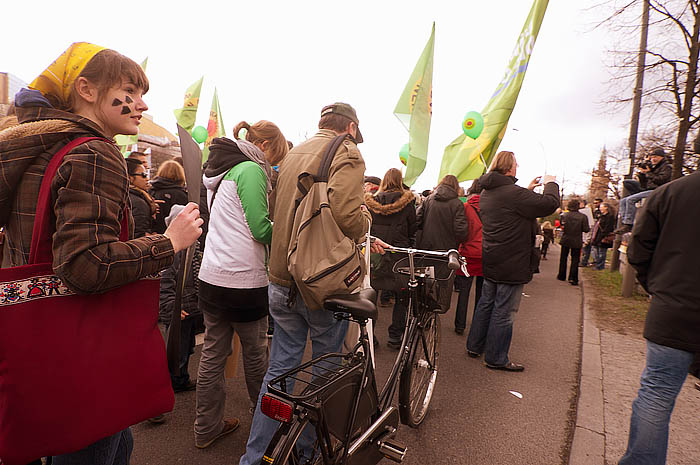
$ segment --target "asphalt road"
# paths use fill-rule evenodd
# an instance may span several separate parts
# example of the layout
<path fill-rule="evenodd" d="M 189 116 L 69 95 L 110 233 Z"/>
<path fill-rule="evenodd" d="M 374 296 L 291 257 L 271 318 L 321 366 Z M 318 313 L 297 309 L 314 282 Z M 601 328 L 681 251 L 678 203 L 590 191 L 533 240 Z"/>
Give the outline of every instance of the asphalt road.
<path fill-rule="evenodd" d="M 454 334 L 454 309 L 441 316 L 442 329 L 439 375 L 428 415 L 419 429 L 400 426 L 397 439 L 409 446 L 404 465 L 443 463 L 497 465 L 514 464 L 558 465 L 567 463 L 580 361 L 581 299 L 580 289 L 555 279 L 559 248 L 550 246 L 550 259 L 541 264 L 542 273 L 526 286 L 515 324 L 510 359 L 527 366 L 523 373 L 493 371 L 483 367 L 481 359 L 466 358 L 465 345 L 466 335 Z M 221 439 L 205 450 L 195 449 L 192 429 L 194 418 L 195 392 L 177 394 L 175 408 L 163 425 L 153 425 L 145 422 L 133 427 L 135 447 L 131 462 L 135 465 L 186 464 L 237 464 L 244 450 L 251 422 L 243 377 L 240 369 L 238 375 L 227 382 L 227 416 L 240 417 L 241 427 L 231 435 Z M 381 307 L 377 334 L 382 344 L 377 350 L 378 384 L 383 383 L 397 353 L 385 347 L 386 330 L 391 318 L 389 308 Z M 201 345 L 190 361 L 190 375 L 195 376 Z M 471 318 L 473 306 L 470 302 L 468 322 Z M 521 399 L 509 391 L 523 394 Z M 386 459 L 381 463 L 393 463 Z"/>

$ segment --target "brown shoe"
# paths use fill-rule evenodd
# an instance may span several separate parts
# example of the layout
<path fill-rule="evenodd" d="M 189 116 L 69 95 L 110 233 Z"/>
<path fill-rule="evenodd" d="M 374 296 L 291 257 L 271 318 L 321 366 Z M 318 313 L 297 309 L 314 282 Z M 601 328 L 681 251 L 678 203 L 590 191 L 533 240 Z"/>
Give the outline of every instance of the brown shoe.
<path fill-rule="evenodd" d="M 200 449 L 203 449 L 208 447 L 212 444 L 218 439 L 234 431 L 239 427 L 240 423 L 239 419 L 233 418 L 229 420 L 224 420 L 224 426 L 221 432 L 205 443 L 199 444 L 195 441 L 195 446 Z"/>
<path fill-rule="evenodd" d="M 501 370 L 514 372 L 518 372 L 522 371 L 526 368 L 522 365 L 511 362 L 509 362 L 505 365 L 501 366 L 493 365 L 484 362 L 484 364 L 487 368 L 495 370 Z"/>

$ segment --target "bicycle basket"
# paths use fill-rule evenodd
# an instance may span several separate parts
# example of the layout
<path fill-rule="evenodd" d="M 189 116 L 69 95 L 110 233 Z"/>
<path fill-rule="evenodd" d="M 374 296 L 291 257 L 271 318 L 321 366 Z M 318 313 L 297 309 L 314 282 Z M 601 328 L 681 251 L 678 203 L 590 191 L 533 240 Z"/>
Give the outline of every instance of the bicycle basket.
<path fill-rule="evenodd" d="M 418 279 L 424 281 L 424 302 L 430 310 L 440 313 L 446 313 L 450 308 L 454 282 L 454 271 L 449 269 L 447 265 L 447 259 L 417 255 L 414 255 L 414 263 Z M 407 283 L 409 270 L 409 257 L 407 256 L 397 260 L 393 267 L 394 272 L 404 275 Z"/>

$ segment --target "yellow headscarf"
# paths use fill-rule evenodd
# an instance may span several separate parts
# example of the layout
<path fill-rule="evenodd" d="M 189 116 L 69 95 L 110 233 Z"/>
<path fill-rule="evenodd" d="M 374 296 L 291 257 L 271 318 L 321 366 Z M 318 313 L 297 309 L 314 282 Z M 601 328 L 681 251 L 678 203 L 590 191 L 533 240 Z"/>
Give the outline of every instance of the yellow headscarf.
<path fill-rule="evenodd" d="M 59 99 L 62 103 L 67 104 L 73 84 L 89 61 L 99 52 L 106 48 L 85 42 L 75 42 L 64 52 L 43 72 L 28 86 L 32 89 L 38 90 L 46 96 L 51 95 Z"/>

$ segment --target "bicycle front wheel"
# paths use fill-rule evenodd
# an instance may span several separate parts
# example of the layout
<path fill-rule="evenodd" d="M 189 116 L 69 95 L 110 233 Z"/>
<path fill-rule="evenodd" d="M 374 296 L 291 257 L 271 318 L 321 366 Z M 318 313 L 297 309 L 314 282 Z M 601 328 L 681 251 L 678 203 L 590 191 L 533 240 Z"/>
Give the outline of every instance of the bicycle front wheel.
<path fill-rule="evenodd" d="M 401 422 L 415 428 L 425 419 L 432 396 L 438 371 L 440 327 L 440 322 L 438 313 L 431 312 L 424 321 L 421 328 L 417 332 L 411 345 L 411 352 L 409 360 L 402 372 L 400 377 L 399 394 L 399 409 Z"/>

